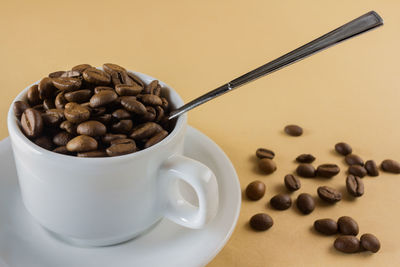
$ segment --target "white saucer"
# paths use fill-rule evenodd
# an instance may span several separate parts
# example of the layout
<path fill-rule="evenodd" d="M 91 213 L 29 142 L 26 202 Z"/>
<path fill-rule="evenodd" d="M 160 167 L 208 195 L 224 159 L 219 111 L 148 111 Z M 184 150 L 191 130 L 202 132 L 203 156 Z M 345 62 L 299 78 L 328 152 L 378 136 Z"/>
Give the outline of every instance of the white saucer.
<path fill-rule="evenodd" d="M 199 230 L 193 230 L 181 227 L 165 219 L 147 233 L 131 241 L 115 246 L 95 248 L 87 248 L 75 247 L 58 240 L 34 222 L 23 206 L 20 195 L 9 137 L 0 142 L 0 266 L 19 267 L 120 267 L 170 266 L 177 267 L 203 266 L 213 259 L 226 243 L 232 233 L 238 218 L 241 202 L 241 191 L 237 175 L 231 162 L 221 149 L 209 138 L 194 128 L 188 127 L 186 135 L 184 154 L 205 164 L 213 170 L 217 177 L 220 195 L 219 204 L 219 211 L 216 217 L 206 228 Z"/>

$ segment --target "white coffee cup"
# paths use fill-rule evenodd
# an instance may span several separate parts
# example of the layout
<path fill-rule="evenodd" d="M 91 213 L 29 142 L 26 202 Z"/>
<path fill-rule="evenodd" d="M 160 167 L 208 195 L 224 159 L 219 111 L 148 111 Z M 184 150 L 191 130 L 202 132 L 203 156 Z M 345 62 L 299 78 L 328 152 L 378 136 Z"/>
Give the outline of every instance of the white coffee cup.
<path fill-rule="evenodd" d="M 130 154 L 108 158 L 81 158 L 59 154 L 44 149 L 36 145 L 23 134 L 11 106 L 8 113 L 8 125 L 23 202 L 30 214 L 44 227 L 70 243 L 85 246 L 102 246 L 120 243 L 136 237 L 157 223 L 164 217 L 185 227 L 196 229 L 204 227 L 217 213 L 218 205 L 218 185 L 214 174 L 208 167 L 199 162 L 182 155 L 187 119 L 186 114 L 179 117 L 173 130 L 164 140 L 146 149 Z M 181 179 L 193 188 L 198 200 L 198 206 L 194 206 L 184 199 L 180 193 L 178 185 Z M 172 106 L 181 106 L 184 102 L 173 89 L 164 83 L 159 83 L 165 88 Z M 134 71 L 147 85 L 154 78 Z M 28 86 L 14 100 L 26 100 Z"/>

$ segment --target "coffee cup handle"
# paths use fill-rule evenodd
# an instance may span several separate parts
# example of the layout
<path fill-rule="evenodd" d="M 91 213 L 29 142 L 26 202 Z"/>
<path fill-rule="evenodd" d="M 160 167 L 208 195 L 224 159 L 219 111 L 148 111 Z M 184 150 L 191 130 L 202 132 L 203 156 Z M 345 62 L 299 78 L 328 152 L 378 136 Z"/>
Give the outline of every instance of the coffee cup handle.
<path fill-rule="evenodd" d="M 215 217 L 218 209 L 218 186 L 216 178 L 213 172 L 205 165 L 193 159 L 180 155 L 173 155 L 164 162 L 160 170 L 161 188 L 162 195 L 166 197 L 165 217 L 174 222 L 185 227 L 196 229 L 200 229 Z M 198 207 L 191 204 L 183 198 L 179 190 L 178 184 L 179 179 L 186 182 L 195 190 L 198 200 Z"/>

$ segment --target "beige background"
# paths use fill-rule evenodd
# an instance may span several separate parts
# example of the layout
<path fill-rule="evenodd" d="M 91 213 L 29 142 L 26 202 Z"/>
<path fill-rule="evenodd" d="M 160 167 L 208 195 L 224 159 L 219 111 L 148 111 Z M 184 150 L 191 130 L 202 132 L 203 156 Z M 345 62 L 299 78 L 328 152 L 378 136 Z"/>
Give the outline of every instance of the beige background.
<path fill-rule="evenodd" d="M 214 88 L 243 73 L 267 62 L 372 9 L 383 16 L 386 26 L 318 54 L 200 107 L 190 112 L 189 122 L 214 140 L 227 153 L 237 170 L 242 188 L 255 179 L 263 180 L 267 186 L 266 197 L 254 203 L 244 199 L 240 216 L 235 232 L 226 246 L 208 266 L 227 266 L 394 266 L 400 263 L 399 198 L 400 175 L 381 174 L 378 178 L 364 177 L 366 192 L 360 199 L 352 200 L 345 194 L 343 201 L 333 206 L 326 206 L 319 202 L 315 211 L 308 216 L 300 215 L 295 208 L 285 211 L 274 211 L 264 205 L 275 193 L 284 192 L 283 176 L 296 168 L 293 159 L 300 153 L 312 153 L 317 157 L 316 164 L 331 162 L 340 164 L 343 171 L 331 180 L 302 180 L 303 186 L 293 197 L 304 191 L 316 195 L 317 185 L 328 184 L 344 190 L 345 168 L 342 158 L 331 151 L 335 143 L 343 140 L 352 144 L 354 151 L 366 159 L 374 159 L 379 162 L 386 158 L 400 159 L 400 113 L 399 59 L 400 0 L 330 1 L 138 1 L 2 1 L 0 3 L 0 139 L 7 137 L 6 116 L 9 105 L 20 90 L 52 71 L 68 69 L 79 63 L 88 63 L 98 66 L 105 62 L 112 62 L 157 77 L 174 87 L 186 101 Z M 326 217 L 336 218 L 342 215 L 351 215 L 359 222 L 361 233 L 370 232 L 378 236 L 382 244 L 381 252 L 373 255 L 366 253 L 347 255 L 336 252 L 332 247 L 334 238 L 317 235 L 309 229 L 315 219 Z M 256 148 L 262 146 L 275 150 L 278 169 L 273 175 L 266 176 L 258 173 L 253 155 Z M 276 222 L 268 232 L 254 233 L 247 226 L 249 218 L 257 212 L 268 212 Z M 285 136 L 282 130 L 287 123 L 297 123 L 305 128 L 304 136 L 297 138 Z"/>

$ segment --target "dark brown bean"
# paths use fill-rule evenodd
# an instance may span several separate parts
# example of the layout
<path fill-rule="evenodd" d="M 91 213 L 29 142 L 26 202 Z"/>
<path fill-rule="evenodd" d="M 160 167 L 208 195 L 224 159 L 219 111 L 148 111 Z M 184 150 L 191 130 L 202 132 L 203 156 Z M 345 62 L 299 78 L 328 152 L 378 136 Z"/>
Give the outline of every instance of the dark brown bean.
<path fill-rule="evenodd" d="M 291 174 L 289 174 L 284 177 L 284 183 L 286 187 L 289 191 L 295 191 L 299 189 L 300 189 L 301 185 L 300 180 L 293 175 Z"/>
<path fill-rule="evenodd" d="M 286 194 L 279 194 L 277 195 L 276 195 L 270 199 L 270 203 L 271 207 L 277 210 L 285 210 L 291 207 L 292 201 L 290 196 Z"/>
<path fill-rule="evenodd" d="M 352 235 L 357 236 L 359 232 L 359 227 L 356 221 L 352 218 L 348 216 L 343 216 L 339 218 L 337 222 L 339 232 L 344 235 Z"/>
<path fill-rule="evenodd" d="M 111 83 L 111 76 L 107 73 L 104 71 L 91 67 L 92 68 L 88 68 L 83 71 L 83 77 L 86 82 L 97 85 L 107 85 Z"/>
<path fill-rule="evenodd" d="M 153 122 L 148 122 L 143 124 L 142 124 L 134 128 L 130 136 L 130 138 L 137 140 L 146 139 L 162 131 L 162 127 L 158 124 Z"/>
<path fill-rule="evenodd" d="M 30 87 L 27 92 L 27 99 L 30 106 L 34 106 L 40 104 L 41 102 L 41 100 L 39 96 L 38 85 L 36 84 Z"/>
<path fill-rule="evenodd" d="M 125 143 L 121 144 L 117 144 L 113 145 L 106 149 L 107 154 L 111 157 L 116 156 L 118 156 L 128 154 L 136 151 L 136 145 L 133 143 Z"/>
<path fill-rule="evenodd" d="M 335 203 L 341 200 L 342 196 L 342 194 L 337 190 L 333 188 L 326 186 L 319 186 L 317 190 L 318 196 L 323 200 L 330 203 Z"/>
<path fill-rule="evenodd" d="M 355 197 L 359 197 L 363 195 L 364 193 L 364 185 L 362 181 L 359 177 L 352 175 L 348 175 L 346 179 L 346 187 L 349 194 Z"/>
<path fill-rule="evenodd" d="M 102 138 L 102 142 L 106 144 L 110 144 L 113 140 L 121 139 L 125 139 L 128 137 L 124 134 L 118 134 L 106 133 Z"/>
<path fill-rule="evenodd" d="M 291 136 L 301 136 L 303 134 L 303 130 L 300 126 L 296 125 L 286 125 L 284 129 L 285 133 Z"/>
<path fill-rule="evenodd" d="M 314 224 L 314 229 L 320 233 L 321 233 L 325 235 L 333 235 L 337 233 L 338 231 L 338 229 L 337 222 L 331 219 L 325 218 L 327 219 L 320 219 L 315 221 Z"/>
<path fill-rule="evenodd" d="M 164 115 L 164 109 L 160 106 L 156 106 L 155 108 L 156 112 L 156 116 L 154 120 L 157 122 L 160 122 L 162 119 Z"/>
<path fill-rule="evenodd" d="M 361 247 L 365 249 L 374 253 L 378 252 L 380 248 L 381 247 L 380 242 L 375 236 L 369 233 L 365 233 L 367 234 L 363 234 L 360 239 L 361 245 Z"/>
<path fill-rule="evenodd" d="M 21 117 L 21 123 L 22 129 L 25 134 L 28 138 L 35 138 L 39 136 L 42 133 L 43 129 L 43 120 L 40 112 L 32 108 L 27 108 L 23 113 Z"/>
<path fill-rule="evenodd" d="M 76 135 L 77 134 L 76 130 L 77 126 L 73 123 L 67 120 L 65 121 L 64 121 L 60 124 L 60 128 L 73 135 Z"/>
<path fill-rule="evenodd" d="M 51 140 L 48 136 L 42 135 L 34 140 L 34 143 L 39 146 L 47 150 L 52 150 L 54 145 L 53 144 Z"/>
<path fill-rule="evenodd" d="M 45 110 L 54 109 L 56 108 L 54 101 L 54 99 L 45 99 L 43 102 L 43 107 Z"/>
<path fill-rule="evenodd" d="M 30 108 L 29 104 L 24 101 L 15 101 L 13 105 L 13 109 L 14 115 L 18 118 L 20 118 L 25 110 L 29 108 Z"/>
<path fill-rule="evenodd" d="M 68 142 L 66 146 L 68 151 L 73 152 L 84 152 L 96 150 L 98 145 L 97 141 L 92 137 L 84 135 L 79 135 Z"/>
<path fill-rule="evenodd" d="M 98 121 L 92 120 L 88 121 L 87 121 L 80 123 L 77 127 L 77 133 L 81 135 L 85 135 L 94 137 L 98 136 L 102 136 L 105 135 L 107 130 L 105 125 Z"/>
<path fill-rule="evenodd" d="M 303 154 L 299 155 L 296 159 L 297 162 L 302 163 L 312 163 L 315 159 L 315 157 L 313 155 L 309 154 Z"/>
<path fill-rule="evenodd" d="M 367 160 L 369 161 L 366 161 L 364 166 L 367 171 L 368 175 L 371 176 L 375 177 L 379 175 L 379 170 L 376 163 L 372 160 Z"/>
<path fill-rule="evenodd" d="M 163 130 L 159 132 L 146 141 L 144 148 L 147 148 L 154 145 L 159 142 L 163 140 L 168 134 L 168 132 L 164 130 Z"/>
<path fill-rule="evenodd" d="M 245 192 L 248 199 L 253 200 L 258 200 L 262 198 L 264 196 L 266 187 L 264 183 L 260 181 L 254 181 L 247 185 Z"/>
<path fill-rule="evenodd" d="M 65 131 L 61 131 L 63 132 L 60 132 L 53 137 L 53 143 L 57 145 L 58 146 L 66 146 L 66 145 L 74 136 L 71 134 Z"/>
<path fill-rule="evenodd" d="M 94 95 L 90 98 L 90 105 L 92 108 L 104 106 L 109 104 L 115 101 L 118 97 L 118 96 L 114 91 L 108 90 L 103 90 L 98 93 Z"/>
<path fill-rule="evenodd" d="M 259 166 L 260 170 L 266 174 L 270 174 L 276 171 L 277 167 L 275 162 L 272 160 L 268 158 L 264 158 L 259 160 Z"/>
<path fill-rule="evenodd" d="M 162 106 L 165 111 L 168 110 L 169 106 L 169 103 L 167 99 L 163 97 L 161 97 L 162 101 Z"/>
<path fill-rule="evenodd" d="M 315 208 L 315 203 L 313 197 L 309 194 L 305 193 L 301 193 L 297 198 L 296 203 L 298 209 L 304 214 L 310 214 Z"/>
<path fill-rule="evenodd" d="M 137 84 L 141 87 L 144 88 L 144 86 L 145 86 L 143 81 L 137 76 L 134 74 L 130 72 L 127 72 L 128 76 Z"/>
<path fill-rule="evenodd" d="M 311 178 L 316 176 L 316 172 L 314 167 L 311 164 L 303 163 L 302 164 L 298 164 L 300 165 L 296 168 L 296 172 L 299 176 L 307 178 Z"/>
<path fill-rule="evenodd" d="M 111 114 L 102 114 L 102 115 L 94 117 L 91 118 L 94 120 L 96 120 L 106 125 L 107 125 L 111 122 L 112 118 Z"/>
<path fill-rule="evenodd" d="M 88 68 L 91 68 L 92 66 L 88 64 L 81 64 L 77 65 L 71 68 L 73 69 L 70 69 L 73 71 L 77 71 L 81 73 L 83 73 L 84 70 Z"/>
<path fill-rule="evenodd" d="M 64 114 L 66 119 L 71 122 L 76 124 L 80 123 L 89 119 L 90 115 L 90 111 L 86 108 L 76 103 L 72 102 L 71 102 L 65 105 L 65 107 Z"/>
<path fill-rule="evenodd" d="M 110 74 L 114 72 L 126 72 L 126 69 L 116 64 L 110 63 L 107 63 L 103 64 L 103 67 L 104 71 Z"/>
<path fill-rule="evenodd" d="M 49 74 L 48 75 L 49 78 L 55 78 L 62 77 L 60 76 L 66 72 L 64 71 L 57 71 L 53 72 Z"/>
<path fill-rule="evenodd" d="M 340 172 L 340 169 L 338 165 L 334 164 L 321 164 L 323 165 L 319 165 L 316 171 L 316 175 L 320 177 L 330 178 L 336 175 Z"/>
<path fill-rule="evenodd" d="M 146 108 L 141 102 L 137 101 L 135 97 L 131 96 L 123 96 L 125 97 L 121 97 L 121 105 L 126 109 L 129 111 L 139 115 L 143 115 L 147 112 Z"/>
<path fill-rule="evenodd" d="M 128 119 L 132 118 L 131 117 L 130 113 L 127 110 L 123 109 L 118 109 L 114 111 L 113 110 L 112 115 L 113 117 L 119 120 Z"/>
<path fill-rule="evenodd" d="M 131 130 L 133 126 L 133 124 L 132 120 L 128 120 L 124 119 L 126 120 L 122 120 L 116 123 L 112 124 L 111 129 L 114 133 L 117 133 L 128 134 Z"/>
<path fill-rule="evenodd" d="M 72 154 L 71 152 L 67 150 L 66 146 L 61 146 L 59 147 L 58 147 L 54 149 L 53 148 L 53 152 L 66 155 L 70 155 Z"/>
<path fill-rule="evenodd" d="M 41 100 L 52 98 L 54 94 L 57 90 L 54 86 L 51 78 L 47 77 L 45 77 L 39 82 L 38 86 L 39 96 Z"/>
<path fill-rule="evenodd" d="M 336 144 L 335 147 L 336 152 L 344 156 L 348 155 L 352 153 L 352 149 L 350 145 L 346 143 L 342 142 L 340 142 Z"/>
<path fill-rule="evenodd" d="M 69 70 L 71 71 L 67 71 L 63 73 L 60 77 L 75 78 L 79 78 L 81 76 L 81 72 L 77 71 Z"/>
<path fill-rule="evenodd" d="M 53 85 L 58 89 L 64 91 L 72 91 L 76 90 L 80 88 L 82 84 L 81 80 L 77 78 L 61 77 L 57 78 L 52 79 Z"/>
<path fill-rule="evenodd" d="M 97 86 L 96 88 L 95 86 L 94 93 L 97 94 L 101 91 L 108 90 L 113 91 L 115 90 L 111 87 L 105 86 Z"/>
<path fill-rule="evenodd" d="M 110 143 L 111 147 L 112 145 L 121 144 L 127 144 L 132 143 L 136 145 L 135 141 L 132 139 L 126 138 L 122 138 L 120 139 L 116 139 L 111 141 Z"/>
<path fill-rule="evenodd" d="M 357 165 L 351 165 L 348 170 L 348 173 L 359 177 L 362 178 L 367 175 L 367 171 L 363 166 Z"/>
<path fill-rule="evenodd" d="M 251 228 L 258 231 L 263 231 L 267 230 L 271 227 L 273 226 L 273 220 L 268 214 L 264 213 L 260 213 L 251 217 L 251 218 L 249 222 Z"/>
<path fill-rule="evenodd" d="M 160 106 L 162 105 L 162 101 L 161 98 L 156 95 L 150 94 L 145 94 L 141 96 L 141 101 L 143 104 L 155 106 L 160 105 Z"/>
<path fill-rule="evenodd" d="M 119 84 L 115 86 L 115 90 L 119 96 L 135 96 L 139 94 L 142 90 L 143 88 L 139 85 L 135 84 L 133 85 Z"/>
<path fill-rule="evenodd" d="M 105 150 L 93 150 L 95 151 L 81 152 L 76 155 L 79 157 L 108 157 L 108 155 Z"/>
<path fill-rule="evenodd" d="M 159 86 L 159 82 L 158 80 L 154 80 L 148 84 L 144 89 L 144 94 L 152 94 L 152 92 Z"/>
<path fill-rule="evenodd" d="M 147 110 L 146 115 L 145 113 L 142 117 L 142 119 L 145 121 L 154 121 L 156 116 L 156 111 L 153 107 L 149 106 L 146 106 L 146 112 Z"/>
<path fill-rule="evenodd" d="M 43 115 L 42 113 L 42 117 L 44 125 L 51 127 L 57 127 L 59 126 L 61 122 L 65 120 L 64 113 L 62 109 L 48 109 Z"/>
<path fill-rule="evenodd" d="M 382 170 L 388 172 L 398 174 L 400 173 L 400 163 L 394 160 L 389 159 L 385 159 L 381 164 L 381 166 Z"/>
<path fill-rule="evenodd" d="M 364 165 L 364 161 L 357 155 L 353 154 L 350 154 L 345 157 L 346 164 L 347 163 L 349 165 L 358 165 L 362 166 Z"/>
<path fill-rule="evenodd" d="M 334 247 L 339 251 L 346 253 L 355 253 L 359 251 L 360 249 L 360 241 L 354 236 L 348 235 L 346 235 L 337 237 L 334 243 Z"/>
<path fill-rule="evenodd" d="M 273 151 L 265 148 L 258 148 L 256 151 L 256 156 L 261 159 L 263 158 L 267 158 L 272 159 L 274 158 L 275 154 Z"/>
<path fill-rule="evenodd" d="M 57 109 L 61 109 L 65 108 L 65 106 L 68 102 L 65 98 L 65 92 L 61 92 L 58 94 L 57 95 L 55 99 L 55 106 Z"/>
<path fill-rule="evenodd" d="M 87 89 L 83 89 L 81 90 L 74 91 L 66 93 L 65 94 L 65 99 L 70 102 L 74 102 L 79 103 L 87 102 L 91 98 L 92 94 L 91 90 Z"/>

